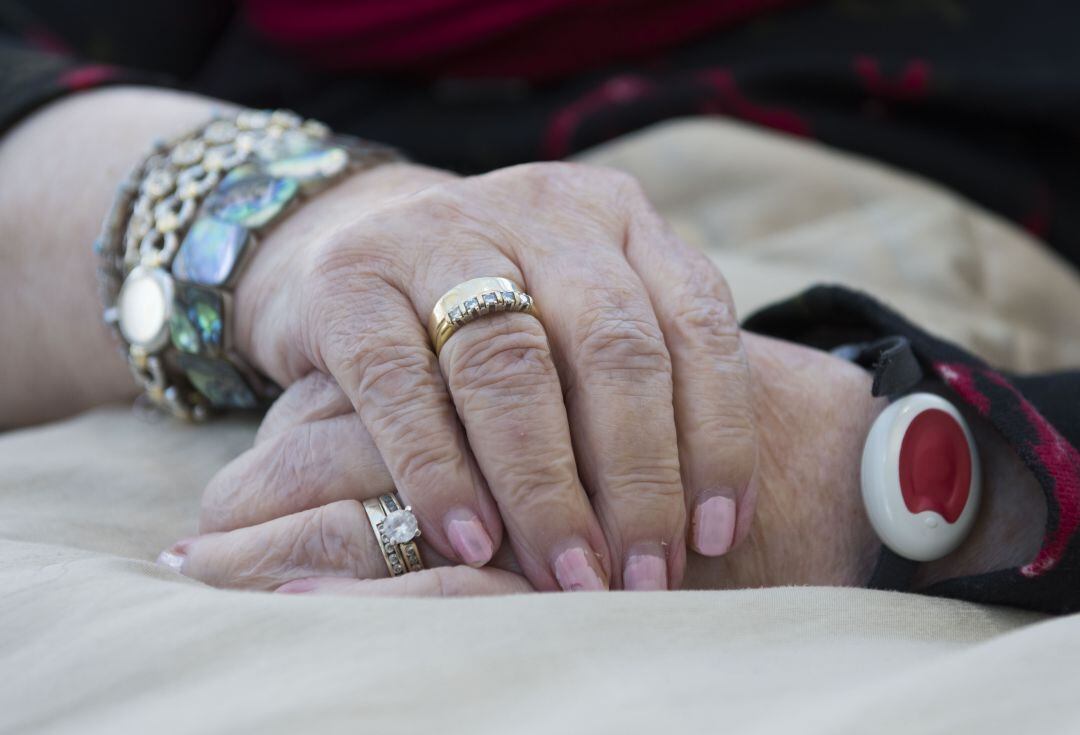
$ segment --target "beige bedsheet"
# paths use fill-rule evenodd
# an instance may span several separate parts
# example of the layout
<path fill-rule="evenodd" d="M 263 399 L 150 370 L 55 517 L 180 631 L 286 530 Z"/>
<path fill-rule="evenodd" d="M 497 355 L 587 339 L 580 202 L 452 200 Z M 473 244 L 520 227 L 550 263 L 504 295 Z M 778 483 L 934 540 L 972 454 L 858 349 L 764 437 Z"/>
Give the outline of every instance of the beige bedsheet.
<path fill-rule="evenodd" d="M 210 589 L 155 566 L 151 561 L 163 546 L 193 531 L 200 488 L 216 469 L 251 443 L 254 426 L 232 419 L 205 428 L 139 422 L 123 407 L 114 406 L 49 426 L 0 435 L 0 732 L 11 733 L 557 733 L 997 733 L 1080 732 L 1080 617 L 1049 619 L 1027 613 L 891 593 L 815 588 L 652 594 L 543 595 L 442 601 L 280 596 Z M 819 280 L 849 282 L 882 295 L 917 319 L 1006 367 L 1026 370 L 1080 365 L 1080 283 L 1028 237 L 931 186 L 815 147 L 711 120 L 670 124 L 595 151 L 587 158 L 632 170 L 683 235 L 713 251 L 729 277 L 743 312 Z"/>

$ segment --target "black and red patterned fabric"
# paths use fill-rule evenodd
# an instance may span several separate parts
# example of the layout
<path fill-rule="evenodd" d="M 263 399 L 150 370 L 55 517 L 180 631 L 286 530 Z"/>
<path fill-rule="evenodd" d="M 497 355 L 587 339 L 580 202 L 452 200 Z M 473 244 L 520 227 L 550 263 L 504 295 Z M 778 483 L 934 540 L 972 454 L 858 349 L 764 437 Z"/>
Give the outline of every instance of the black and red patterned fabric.
<path fill-rule="evenodd" d="M 845 344 L 895 336 L 906 337 L 925 374 L 934 376 L 948 388 L 954 401 L 970 406 L 1006 439 L 1041 485 L 1049 511 L 1042 545 L 1036 557 L 1019 567 L 944 581 L 924 590 L 928 594 L 1063 613 L 1080 611 L 1080 396 L 1080 371 L 1044 376 L 1015 377 L 993 369 L 974 356 L 923 331 L 866 294 L 835 286 L 820 286 L 750 316 L 745 323 L 746 329 L 828 350 Z"/>
<path fill-rule="evenodd" d="M 104 81 L 169 82 L 176 86 L 256 107 L 290 107 L 345 131 L 391 144 L 423 162 L 471 173 L 530 160 L 559 158 L 657 121 L 677 116 L 723 115 L 827 143 L 926 175 L 1019 224 L 1080 266 L 1080 132 L 1080 5 L 1072 0 L 856 0 L 599 0 L 395 0 L 384 2 L 280 0 L 98 0 L 0 0 L 0 131 L 29 110 L 66 90 Z"/>
<path fill-rule="evenodd" d="M 818 0 L 603 0 L 597 3 L 544 0 L 401 0 L 367 3 L 291 0 L 99 0 L 0 0 L 0 134 L 32 110 L 65 93 L 107 83 L 165 84 L 257 107 L 289 107 L 347 132 L 394 145 L 420 161 L 470 174 L 529 160 L 556 159 L 661 120 L 679 116 L 724 115 L 856 152 L 926 175 L 1028 229 L 1077 266 L 1080 259 L 1080 5 L 1070 0 L 849 0 L 841 3 Z M 931 593 L 1059 612 L 1080 610 L 1080 457 L 1080 373 L 1018 377 L 996 372 L 962 350 L 932 338 L 863 294 L 823 287 L 755 316 L 751 328 L 823 347 L 895 334 L 909 336 L 924 367 L 975 408 L 1013 445 L 1045 490 L 1050 513 L 1042 551 L 1024 567 L 943 582 Z M 619 16 L 607 24 L 599 9 Z"/>

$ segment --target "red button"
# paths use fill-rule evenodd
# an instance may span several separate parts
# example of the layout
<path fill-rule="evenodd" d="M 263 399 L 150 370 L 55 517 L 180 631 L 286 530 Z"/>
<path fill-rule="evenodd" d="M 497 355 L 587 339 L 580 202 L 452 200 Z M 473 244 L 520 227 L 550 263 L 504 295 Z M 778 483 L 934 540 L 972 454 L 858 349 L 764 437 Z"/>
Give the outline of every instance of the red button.
<path fill-rule="evenodd" d="M 943 410 L 928 409 L 916 416 L 907 429 L 902 441 L 899 459 L 899 477 L 902 494 L 907 509 L 913 514 L 929 510 L 939 513 L 948 523 L 955 523 L 963 511 L 970 491 L 972 469 L 970 452 L 964 431 L 955 419 Z"/>

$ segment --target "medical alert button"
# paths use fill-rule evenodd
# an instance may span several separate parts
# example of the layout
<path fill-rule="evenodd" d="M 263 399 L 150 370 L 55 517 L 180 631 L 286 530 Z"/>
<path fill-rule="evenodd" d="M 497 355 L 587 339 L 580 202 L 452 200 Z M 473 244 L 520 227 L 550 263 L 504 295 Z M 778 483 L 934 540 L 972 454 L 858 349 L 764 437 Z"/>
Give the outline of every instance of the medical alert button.
<path fill-rule="evenodd" d="M 870 430 L 864 447 L 861 470 L 862 495 L 871 524 L 884 544 L 900 556 L 917 561 L 929 561 L 942 557 L 957 547 L 969 533 L 977 514 L 980 497 L 980 472 L 977 451 L 970 431 L 959 411 L 949 402 L 935 394 L 917 393 L 896 400 L 877 418 Z"/>

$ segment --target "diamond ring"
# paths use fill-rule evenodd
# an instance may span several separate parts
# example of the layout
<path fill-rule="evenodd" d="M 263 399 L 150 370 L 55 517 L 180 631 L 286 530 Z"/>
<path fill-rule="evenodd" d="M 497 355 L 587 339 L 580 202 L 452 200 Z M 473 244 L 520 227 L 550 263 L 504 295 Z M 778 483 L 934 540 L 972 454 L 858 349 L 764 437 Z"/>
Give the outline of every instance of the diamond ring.
<path fill-rule="evenodd" d="M 499 277 L 484 277 L 469 280 L 456 286 L 443 295 L 436 304 L 429 320 L 429 334 L 437 356 L 448 340 L 459 328 L 481 317 L 500 312 L 519 311 L 540 318 L 533 299 L 511 280 Z"/>
<path fill-rule="evenodd" d="M 363 506 L 380 547 L 390 576 L 399 576 L 408 572 L 419 571 L 424 568 L 419 548 L 415 541 L 421 534 L 416 517 L 412 512 L 411 506 L 402 506 L 400 499 L 396 493 L 388 493 L 376 498 L 363 501 Z"/>

